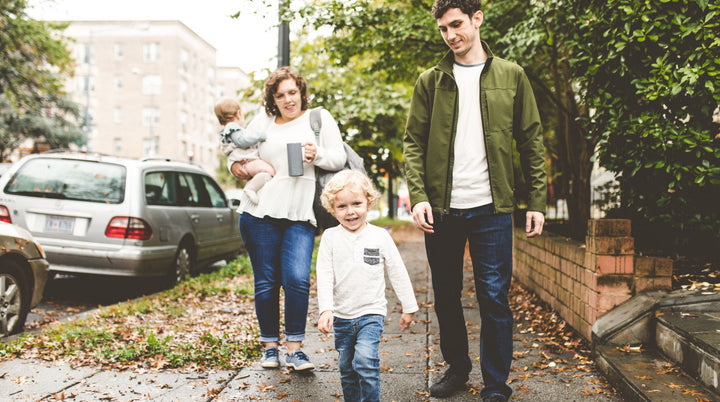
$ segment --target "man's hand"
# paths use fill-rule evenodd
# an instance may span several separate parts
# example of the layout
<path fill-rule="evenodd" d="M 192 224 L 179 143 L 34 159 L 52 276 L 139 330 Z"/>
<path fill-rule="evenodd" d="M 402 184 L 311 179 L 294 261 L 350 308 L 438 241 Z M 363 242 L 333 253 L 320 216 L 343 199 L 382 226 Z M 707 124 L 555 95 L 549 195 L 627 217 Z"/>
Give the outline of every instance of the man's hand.
<path fill-rule="evenodd" d="M 248 173 L 244 168 L 243 166 L 244 166 L 242 162 L 234 162 L 231 166 L 230 170 L 233 175 L 237 178 L 241 180 L 249 180 L 251 177 Z"/>
<path fill-rule="evenodd" d="M 429 202 L 425 201 L 424 202 L 420 202 L 413 207 L 412 212 L 413 220 L 416 227 L 423 231 L 427 233 L 434 233 L 433 227 L 434 221 L 431 206 Z"/>
<path fill-rule="evenodd" d="M 400 322 L 399 324 L 402 331 L 403 331 L 408 328 L 409 328 L 412 323 L 414 317 L 414 313 L 403 313 L 401 316 Z"/>
<path fill-rule="evenodd" d="M 322 312 L 318 321 L 318 330 L 324 334 L 328 334 L 333 328 L 333 315 L 331 310 L 327 310 Z"/>
<path fill-rule="evenodd" d="M 541 234 L 545 222 L 543 213 L 535 211 L 526 211 L 526 235 L 528 238 L 537 236 Z"/>

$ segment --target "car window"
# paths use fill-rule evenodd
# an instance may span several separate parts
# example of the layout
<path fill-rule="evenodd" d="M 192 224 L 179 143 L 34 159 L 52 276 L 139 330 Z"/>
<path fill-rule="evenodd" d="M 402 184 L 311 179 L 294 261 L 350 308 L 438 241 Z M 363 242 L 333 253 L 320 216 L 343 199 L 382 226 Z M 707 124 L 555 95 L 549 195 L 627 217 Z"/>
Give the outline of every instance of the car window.
<path fill-rule="evenodd" d="M 173 172 L 153 172 L 145 174 L 145 194 L 147 205 L 177 205 L 176 178 L 176 174 Z"/>
<path fill-rule="evenodd" d="M 210 200 L 211 205 L 216 208 L 227 208 L 227 203 L 223 192 L 221 189 L 213 180 L 206 176 L 202 176 L 203 181 L 208 193 Z"/>
<path fill-rule="evenodd" d="M 126 176 L 126 168 L 121 165 L 101 162 L 66 159 L 37 158 L 29 160 L 23 164 L 5 188 L 5 193 L 36 197 L 66 199 L 115 204 L 122 203 L 124 199 Z"/>

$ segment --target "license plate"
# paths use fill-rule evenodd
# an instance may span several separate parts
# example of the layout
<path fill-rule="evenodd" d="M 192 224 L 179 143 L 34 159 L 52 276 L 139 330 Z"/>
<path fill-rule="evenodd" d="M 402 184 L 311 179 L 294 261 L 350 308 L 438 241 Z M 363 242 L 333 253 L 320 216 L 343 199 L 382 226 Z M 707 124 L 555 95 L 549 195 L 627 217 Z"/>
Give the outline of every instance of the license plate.
<path fill-rule="evenodd" d="M 61 216 L 47 216 L 45 222 L 45 232 L 61 233 L 66 234 L 72 234 L 73 232 L 74 223 L 75 219 L 73 218 Z"/>

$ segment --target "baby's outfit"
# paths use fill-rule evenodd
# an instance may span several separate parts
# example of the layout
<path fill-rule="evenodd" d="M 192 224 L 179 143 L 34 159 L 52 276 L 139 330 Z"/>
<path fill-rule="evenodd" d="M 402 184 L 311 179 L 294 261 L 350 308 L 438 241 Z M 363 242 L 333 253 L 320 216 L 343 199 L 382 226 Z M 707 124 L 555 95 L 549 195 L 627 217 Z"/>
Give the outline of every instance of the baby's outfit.
<path fill-rule="evenodd" d="M 240 161 L 245 160 L 248 162 L 255 160 L 260 160 L 258 148 L 259 143 L 265 141 L 266 137 L 265 133 L 259 132 L 254 132 L 244 129 L 238 124 L 234 122 L 230 122 L 223 127 L 220 133 L 220 148 L 223 154 L 234 160 Z M 257 192 L 273 177 L 269 173 L 261 172 L 249 179 L 243 190 L 250 200 L 254 203 L 258 202 Z"/>

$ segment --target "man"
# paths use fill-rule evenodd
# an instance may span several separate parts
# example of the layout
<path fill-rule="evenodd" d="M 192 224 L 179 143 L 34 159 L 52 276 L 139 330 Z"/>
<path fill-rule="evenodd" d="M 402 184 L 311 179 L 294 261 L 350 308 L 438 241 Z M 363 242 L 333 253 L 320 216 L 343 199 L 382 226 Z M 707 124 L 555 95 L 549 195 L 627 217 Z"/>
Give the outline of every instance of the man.
<path fill-rule="evenodd" d="M 516 142 L 526 180 L 530 188 L 525 232 L 529 238 L 540 235 L 543 227 L 546 190 L 541 124 L 533 93 L 523 69 L 515 64 L 493 56 L 487 45 L 481 42 L 479 28 L 483 22 L 480 0 L 435 0 L 432 12 L 442 36 L 450 50 L 438 65 L 422 73 L 415 85 L 404 140 L 406 171 L 415 225 L 425 232 L 426 250 L 431 270 L 436 312 L 439 321 L 441 352 L 449 367 L 439 382 L 430 387 L 430 394 L 435 397 L 446 397 L 465 387 L 471 367 L 468 351 L 468 341 L 461 301 L 464 248 L 468 241 L 473 265 L 476 294 L 481 314 L 480 356 L 484 387 L 481 393 L 484 401 L 506 401 L 513 390 L 506 384 L 512 359 L 512 317 L 507 297 L 512 271 L 512 240 L 513 182 L 512 141 Z"/>

